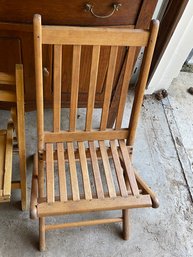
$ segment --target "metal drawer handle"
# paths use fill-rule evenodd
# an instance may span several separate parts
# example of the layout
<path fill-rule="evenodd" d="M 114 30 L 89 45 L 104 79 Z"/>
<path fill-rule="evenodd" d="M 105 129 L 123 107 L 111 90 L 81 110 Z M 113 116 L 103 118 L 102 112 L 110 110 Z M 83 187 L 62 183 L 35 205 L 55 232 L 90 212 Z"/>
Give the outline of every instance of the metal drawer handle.
<path fill-rule="evenodd" d="M 115 12 L 115 11 L 119 11 L 119 10 L 122 5 L 123 4 L 118 3 L 120 4 L 113 4 L 113 9 L 111 13 L 107 15 L 103 15 L 103 16 L 95 14 L 93 9 L 94 7 L 94 6 L 90 4 L 86 4 L 85 7 L 85 11 L 89 12 L 94 16 L 97 18 L 102 18 L 102 19 L 111 17 Z"/>

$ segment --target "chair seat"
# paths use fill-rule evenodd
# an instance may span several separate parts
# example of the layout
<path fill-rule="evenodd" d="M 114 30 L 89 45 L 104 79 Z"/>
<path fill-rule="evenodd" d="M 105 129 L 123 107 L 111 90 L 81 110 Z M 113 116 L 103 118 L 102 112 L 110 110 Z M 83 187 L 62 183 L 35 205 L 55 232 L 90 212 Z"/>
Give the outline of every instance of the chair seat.
<path fill-rule="evenodd" d="M 0 130 L 0 202 L 6 202 L 10 201 L 11 192 L 11 188 L 12 168 L 12 164 L 13 144 L 13 123 L 8 123 L 8 127 L 7 130 Z"/>
<path fill-rule="evenodd" d="M 124 140 L 113 141 L 100 141 L 78 142 L 74 143 L 70 142 L 66 143 L 47 143 L 43 154 L 43 158 L 45 162 L 45 197 L 37 198 L 37 212 L 39 217 L 44 216 L 56 215 L 70 213 L 79 213 L 93 211 L 123 209 L 143 207 L 152 207 L 151 197 L 147 194 L 144 195 L 136 180 L 135 174 L 130 159 L 130 153 L 131 149 L 126 145 Z M 123 175 L 123 169 L 126 171 Z"/>

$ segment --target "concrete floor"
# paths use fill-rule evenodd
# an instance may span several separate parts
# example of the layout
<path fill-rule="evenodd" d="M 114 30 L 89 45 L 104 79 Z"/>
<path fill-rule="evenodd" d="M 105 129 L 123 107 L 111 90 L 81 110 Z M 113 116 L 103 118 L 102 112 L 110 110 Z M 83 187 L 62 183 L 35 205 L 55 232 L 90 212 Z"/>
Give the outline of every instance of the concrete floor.
<path fill-rule="evenodd" d="M 41 253 L 37 250 L 38 244 L 38 222 L 30 220 L 28 212 L 21 212 L 19 208 L 19 193 L 14 191 L 11 203 L 0 204 L 0 257 L 6 257 L 11 256 L 26 257 L 32 256 L 77 257 L 126 257 L 130 256 L 135 257 L 193 257 L 193 207 L 190 192 L 179 157 L 178 152 L 174 143 L 163 106 L 163 103 L 156 100 L 152 97 L 146 97 L 142 110 L 140 124 L 138 129 L 134 155 L 134 162 L 142 177 L 147 181 L 149 185 L 157 194 L 160 201 L 160 208 L 156 209 L 131 210 L 131 236 L 129 241 L 123 241 L 120 236 L 122 226 L 113 224 L 62 230 L 48 232 L 46 236 L 47 252 Z M 193 147 L 191 134 L 193 119 L 192 115 L 193 104 L 192 97 L 186 91 L 187 83 L 193 83 L 193 79 L 192 75 L 185 78 L 186 75 L 180 74 L 179 78 L 174 82 L 169 91 L 169 97 L 180 132 L 183 138 L 183 143 L 191 159 L 192 157 Z M 35 152 L 36 145 L 35 112 L 26 113 L 26 121 L 28 181 L 28 190 L 30 194 L 30 187 L 32 168 L 32 160 L 31 155 Z M 6 121 L 8 113 L 0 111 L 1 120 Z M 15 176 L 17 176 L 18 168 L 16 157 L 14 161 Z M 47 111 L 48 118 L 45 122 L 49 125 L 50 112 Z M 72 219 L 68 215 L 62 221 L 69 221 Z M 95 218 L 102 217 L 102 214 L 94 214 Z M 130 102 L 128 97 L 127 108 L 129 108 Z M 110 216 L 110 212 L 105 215 Z"/>

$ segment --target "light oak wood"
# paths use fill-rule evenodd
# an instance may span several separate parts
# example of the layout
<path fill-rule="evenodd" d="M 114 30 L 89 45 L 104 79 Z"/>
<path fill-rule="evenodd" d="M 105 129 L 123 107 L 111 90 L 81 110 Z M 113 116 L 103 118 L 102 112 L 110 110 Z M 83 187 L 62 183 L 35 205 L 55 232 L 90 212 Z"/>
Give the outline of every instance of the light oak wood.
<path fill-rule="evenodd" d="M 134 61 L 136 49 L 135 47 L 130 47 L 127 54 L 126 65 L 126 66 L 123 78 L 123 82 L 120 94 L 120 98 L 118 106 L 118 111 L 117 115 L 115 128 L 117 129 L 121 128 L 123 116 L 125 104 L 126 101 L 129 84 L 128 82 L 130 81 L 133 69 L 134 63 Z"/>
<path fill-rule="evenodd" d="M 95 182 L 95 184 L 97 195 L 99 199 L 103 199 L 104 197 L 103 185 L 102 184 L 101 176 L 99 168 L 98 161 L 96 153 L 96 151 L 95 147 L 94 142 L 89 142 L 89 147 L 91 158 L 92 166 Z"/>
<path fill-rule="evenodd" d="M 116 197 L 116 193 L 115 186 L 113 180 L 113 178 L 110 165 L 108 155 L 106 151 L 106 147 L 104 141 L 99 141 L 99 145 L 100 149 L 103 162 L 104 169 L 105 173 L 106 180 L 108 188 L 109 196 L 112 198 Z"/>
<path fill-rule="evenodd" d="M 95 149 L 98 161 L 102 159 L 101 154 L 100 148 L 97 146 L 96 145 Z M 75 159 L 76 161 L 80 160 L 80 156 L 78 148 L 75 148 L 74 146 L 74 151 Z M 85 147 L 85 152 L 87 160 L 91 160 L 90 149 L 87 147 Z M 69 162 L 68 159 L 68 155 L 67 150 L 68 149 L 64 148 L 64 152 L 63 152 L 66 164 L 67 163 Z M 112 151 L 110 147 L 107 147 L 106 150 L 109 158 L 112 158 L 112 153 L 111 153 Z M 126 146 L 130 155 L 132 154 L 133 147 L 127 146 Z M 42 154 L 42 158 L 45 162 L 46 157 L 46 153 L 45 150 Z M 58 152 L 54 151 L 54 160 L 56 161 L 58 160 L 57 153 Z M 121 151 L 120 150 L 118 146 L 117 147 L 117 152 Z M 79 144 L 79 142 L 76 143 Z"/>
<path fill-rule="evenodd" d="M 42 44 L 53 44 L 76 45 L 92 45 L 96 46 L 100 45 L 111 46 L 146 46 L 148 42 L 149 33 L 150 32 L 138 29 L 134 30 L 127 29 L 101 28 L 91 28 L 71 27 L 67 27 L 63 28 L 62 26 L 42 26 Z"/>
<path fill-rule="evenodd" d="M 77 110 L 78 100 L 79 81 L 80 68 L 81 50 L 81 46 L 78 45 L 77 47 L 76 44 L 73 48 L 73 52 L 72 69 L 72 77 L 71 88 L 71 92 L 70 111 L 70 131 L 75 131 L 76 129 Z"/>
<path fill-rule="evenodd" d="M 129 223 L 130 219 L 130 213 L 128 212 L 131 212 L 127 209 L 128 210 L 124 210 L 122 211 L 123 217 L 123 238 L 124 240 L 128 240 L 129 239 L 130 231 L 130 221 Z"/>
<path fill-rule="evenodd" d="M 90 80 L 88 96 L 88 100 L 86 118 L 86 131 L 90 131 L 92 127 L 92 119 L 94 106 L 96 89 L 97 78 L 99 61 L 100 50 L 100 46 L 96 45 L 98 46 L 93 46 L 92 56 L 92 60 L 90 74 Z"/>
<path fill-rule="evenodd" d="M 47 203 L 42 203 L 37 206 L 38 215 L 39 217 L 43 217 L 59 215 L 65 214 L 80 213 L 90 212 L 94 210 L 95 211 L 117 210 L 118 209 L 139 208 L 151 207 L 152 205 L 151 199 L 149 195 L 142 195 L 138 197 L 138 198 L 134 196 L 128 196 L 127 198 L 119 197 L 115 199 L 109 198 L 104 199 L 106 200 L 100 199 L 94 199 L 91 201 L 88 200 L 74 201 L 73 202 L 69 201 L 65 204 L 61 202 L 54 202 L 51 206 Z M 74 207 L 72 210 L 72 203 Z"/>
<path fill-rule="evenodd" d="M 43 80 L 42 61 L 42 38 L 41 21 L 41 17 L 38 15 L 34 15 L 33 24 L 34 22 L 34 28 L 33 26 L 34 34 L 34 42 L 35 62 L 35 69 L 36 89 L 36 94 L 37 114 L 37 118 L 38 138 L 38 148 L 43 151 L 44 146 L 43 139 L 44 123 L 43 119 L 44 115 L 43 96 Z"/>
<path fill-rule="evenodd" d="M 84 185 L 85 199 L 88 200 L 92 199 L 92 193 L 90 183 L 88 167 L 87 162 L 86 154 L 84 144 L 83 142 L 78 142 L 78 146 L 80 162 L 82 171 L 83 181 Z"/>
<path fill-rule="evenodd" d="M 38 200 L 38 204 L 45 203 L 47 200 L 47 198 L 45 197 L 39 197 Z M 94 191 L 92 194 L 92 198 L 94 199 L 98 199 L 98 197 L 96 193 Z M 80 199 L 85 199 L 85 194 L 83 193 L 80 194 Z M 60 197 L 59 196 L 55 196 L 55 202 L 60 201 Z M 68 199 L 69 201 L 73 200 L 73 196 L 72 195 L 68 195 Z M 127 196 L 131 196 L 134 194 L 130 191 L 128 191 L 127 194 Z M 107 192 L 105 192 L 104 195 L 104 197 L 109 197 L 109 193 Z M 141 189 L 139 189 L 140 194 L 144 193 L 143 192 L 143 190 Z M 117 196 L 121 196 L 122 195 L 118 192 L 117 191 Z M 34 182 L 35 180 L 37 184 L 37 177 L 35 177 Z M 38 217 L 36 212 L 36 216 L 33 217 L 37 218 Z M 37 212 L 37 207 L 36 210 Z"/>
<path fill-rule="evenodd" d="M 153 20 L 151 24 L 150 30 L 150 34 L 149 43 L 145 51 L 140 74 L 136 88 L 136 91 L 130 120 L 129 127 L 128 145 L 133 145 L 134 143 L 135 135 L 140 113 L 141 107 L 143 100 L 144 93 L 146 86 L 150 69 L 152 59 L 155 47 L 157 37 L 159 28 L 159 21 L 155 20 Z"/>
<path fill-rule="evenodd" d="M 122 196 L 125 197 L 128 195 L 126 186 L 123 174 L 123 170 L 121 166 L 120 159 L 119 161 L 119 156 L 116 145 L 115 141 L 110 141 L 111 152 L 113 159 L 115 167 L 117 177 L 120 191 Z"/>
<path fill-rule="evenodd" d="M 55 200 L 54 181 L 54 168 L 53 151 L 53 145 L 51 144 L 46 144 L 46 177 L 47 196 L 47 198 L 48 203 L 53 203 Z"/>
<path fill-rule="evenodd" d="M 64 131 L 59 133 L 45 132 L 44 135 L 44 139 L 46 143 L 63 142 L 81 141 L 85 141 L 102 140 L 109 140 L 122 139 L 126 139 L 128 135 L 128 129 L 121 129 L 117 130 L 111 129 L 107 129 L 103 131 L 92 129 L 92 131 L 83 131 L 77 130 L 74 132 L 69 131 L 71 132 Z"/>
<path fill-rule="evenodd" d="M 45 245 L 45 218 L 43 217 L 44 218 L 39 218 L 39 247 L 40 251 L 44 251 L 46 246 Z"/>
<path fill-rule="evenodd" d="M 67 201 L 67 192 L 66 177 L 65 164 L 64 153 L 63 155 L 64 151 L 63 143 L 57 143 L 57 152 L 58 166 L 58 170 L 59 184 L 60 200 L 63 201 Z"/>
<path fill-rule="evenodd" d="M 13 75 L 2 72 L 0 72 L 0 84 L 7 85 L 15 85 L 16 81 L 15 80 L 15 76 L 13 76 Z"/>
<path fill-rule="evenodd" d="M 104 100 L 102 110 L 102 114 L 100 128 L 101 130 L 105 130 L 107 127 L 107 123 L 109 112 L 109 108 L 111 99 L 113 83 L 115 72 L 117 56 L 118 51 L 118 47 L 116 46 L 111 47 L 111 48 L 109 60 L 109 64 L 107 74 L 106 85 L 105 89 Z"/>
<path fill-rule="evenodd" d="M 79 190 L 77 174 L 75 158 L 74 154 L 73 143 L 71 142 L 72 143 L 67 143 L 68 155 L 69 162 L 70 168 L 71 185 L 73 198 L 74 201 L 80 200 Z"/>
<path fill-rule="evenodd" d="M 54 88 L 53 105 L 54 103 L 53 109 L 54 127 L 54 132 L 59 132 L 60 130 L 61 111 L 61 89 L 62 71 L 62 45 L 54 45 Z"/>
<path fill-rule="evenodd" d="M 3 194 L 6 196 L 11 195 L 11 187 L 12 171 L 12 167 L 13 149 L 13 123 L 9 124 L 8 125 L 6 138 L 5 149 L 5 158 L 4 175 L 4 179 Z"/>
<path fill-rule="evenodd" d="M 59 229 L 69 228 L 73 227 L 88 226 L 93 226 L 97 225 L 102 224 L 117 223 L 122 222 L 122 218 L 107 218 L 109 219 L 92 220 L 83 221 L 68 223 L 61 224 L 47 225 L 45 226 L 45 230 L 47 231 Z"/>
<path fill-rule="evenodd" d="M 3 195 L 3 188 L 4 172 L 4 165 L 5 157 L 4 159 L 5 155 L 5 147 L 6 143 L 5 145 L 6 137 L 6 130 L 2 131 L 0 131 L 0 191 L 1 189 L 0 200 Z"/>
<path fill-rule="evenodd" d="M 39 180 L 38 175 L 38 157 L 36 153 L 33 157 L 33 169 L 32 178 L 31 189 L 31 193 L 30 210 L 30 218 L 33 219 L 37 218 L 37 208 L 34 208 L 34 206 L 37 206 L 38 196 L 38 178 Z"/>
<path fill-rule="evenodd" d="M 138 183 L 140 188 L 142 188 L 142 189 L 145 193 L 150 195 L 152 200 L 153 205 L 151 206 L 154 208 L 158 208 L 159 206 L 159 202 L 157 196 L 152 190 L 144 181 L 138 174 L 136 170 L 135 171 L 135 175 L 137 182 Z"/>
<path fill-rule="evenodd" d="M 134 195 L 139 195 L 139 192 L 137 184 L 135 177 L 134 172 L 129 155 L 127 148 L 124 141 L 123 140 L 119 140 L 119 143 L 121 152 L 125 166 L 125 171 L 127 178 L 129 181 L 130 186 L 132 191 Z"/>
<path fill-rule="evenodd" d="M 0 133 L 0 171 L 0 191 L 1 193 L 0 198 L 0 202 L 10 201 L 11 195 L 11 190 L 17 189 L 21 189 L 21 204 L 22 210 L 26 210 L 27 206 L 27 201 L 26 178 L 26 160 L 25 137 L 25 131 L 24 108 L 24 94 L 23 71 L 23 66 L 20 64 L 16 64 L 15 71 L 15 76 L 8 74 L 4 73 L 0 73 L 0 83 L 6 84 L 7 88 L 0 90 L 0 101 L 12 103 L 10 113 L 11 118 L 7 126 L 7 130 L 1 130 Z M 20 175 L 20 181 L 12 181 L 12 171 L 13 141 L 14 129 L 16 136 L 14 140 L 17 143 L 18 147 Z M 10 85 L 15 87 L 15 90 L 10 90 Z"/>
<path fill-rule="evenodd" d="M 153 22 L 151 31 L 131 29 L 83 28 L 75 27 L 41 26 L 41 16 L 35 15 L 34 20 L 34 35 L 37 78 L 36 77 L 37 105 L 40 109 L 37 113 L 38 117 L 38 175 L 32 177 L 38 188 L 32 196 L 33 203 L 37 202 L 36 206 L 31 206 L 32 217 L 40 217 L 40 249 L 45 249 L 45 231 L 73 226 L 98 224 L 111 222 L 105 219 L 101 221 L 88 221 L 68 224 L 46 225 L 45 217 L 59 215 L 112 210 L 123 210 L 123 217 L 118 220 L 123 222 L 123 239 L 129 239 L 129 226 L 128 209 L 149 207 L 153 207 L 153 192 L 149 191 L 146 184 L 135 174 L 132 159 L 133 142 L 128 144 L 131 130 L 137 130 L 130 119 L 130 128 L 122 128 L 122 122 L 129 82 L 131 78 L 137 47 L 144 47 L 152 51 L 156 37 L 155 28 L 157 23 Z M 44 131 L 43 122 L 44 118 L 43 105 L 44 100 L 42 92 L 43 88 L 42 78 L 40 74 L 42 70 L 42 45 L 46 43 L 53 44 L 57 58 L 54 64 L 55 75 L 54 82 L 54 99 L 53 112 L 55 113 L 53 123 L 54 131 Z M 61 57 L 62 45 L 72 45 L 72 55 L 71 72 L 69 130 L 60 131 L 60 110 L 61 88 L 60 84 L 61 78 Z M 77 131 L 77 110 L 79 101 L 81 62 L 84 45 L 90 45 L 92 54 L 87 64 L 90 71 L 85 123 L 85 128 Z M 107 126 L 116 68 L 118 51 L 120 46 L 128 47 L 122 83 L 120 85 L 120 92 L 115 127 L 108 130 Z M 97 83 L 99 72 L 100 53 L 105 46 L 110 46 L 110 50 L 102 109 L 99 129 L 93 129 L 93 116 L 95 105 Z M 134 103 L 137 107 L 137 113 L 133 112 L 131 118 L 138 122 L 139 112 L 139 99 L 143 93 L 137 92 Z M 143 65 L 139 83 L 143 89 L 146 82 L 147 71 Z M 144 62 L 149 66 L 152 56 L 146 53 Z M 44 188 L 44 167 L 46 172 L 47 193 Z M 57 186 L 57 180 L 59 185 L 59 195 L 55 195 L 54 190 Z M 59 169 L 54 175 L 54 163 Z M 36 201 L 34 197 L 38 190 L 39 194 Z M 71 187 L 71 193 L 67 188 L 68 183 Z M 118 219 L 111 219 L 112 223 Z M 90 165 L 92 169 L 89 172 Z M 66 175 L 68 171 L 70 176 Z"/>
<path fill-rule="evenodd" d="M 27 169 L 26 164 L 26 151 L 25 130 L 25 122 L 24 101 L 24 85 L 23 70 L 23 66 L 19 64 L 16 64 L 16 96 L 17 100 L 16 103 L 17 109 L 16 107 L 17 113 L 17 121 L 16 130 L 16 134 L 18 138 L 19 158 L 20 162 L 19 163 L 20 170 L 21 186 L 21 188 L 22 210 L 26 210 L 27 206 L 27 186 L 26 173 Z"/>
<path fill-rule="evenodd" d="M 16 97 L 15 93 L 10 91 L 0 90 L 0 101 L 7 102 L 16 102 Z"/>

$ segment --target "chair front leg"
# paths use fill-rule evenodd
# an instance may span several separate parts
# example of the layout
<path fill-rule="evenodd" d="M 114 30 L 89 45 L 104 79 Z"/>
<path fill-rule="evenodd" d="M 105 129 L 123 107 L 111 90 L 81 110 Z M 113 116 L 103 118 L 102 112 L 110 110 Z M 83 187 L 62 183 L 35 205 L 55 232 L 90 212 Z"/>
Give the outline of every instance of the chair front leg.
<path fill-rule="evenodd" d="M 45 238 L 45 217 L 41 218 L 39 218 L 39 247 L 40 251 L 45 251 L 46 247 Z"/>
<path fill-rule="evenodd" d="M 122 210 L 123 222 L 123 238 L 124 240 L 128 240 L 129 239 L 130 231 L 130 214 L 128 209 L 124 210 Z"/>

